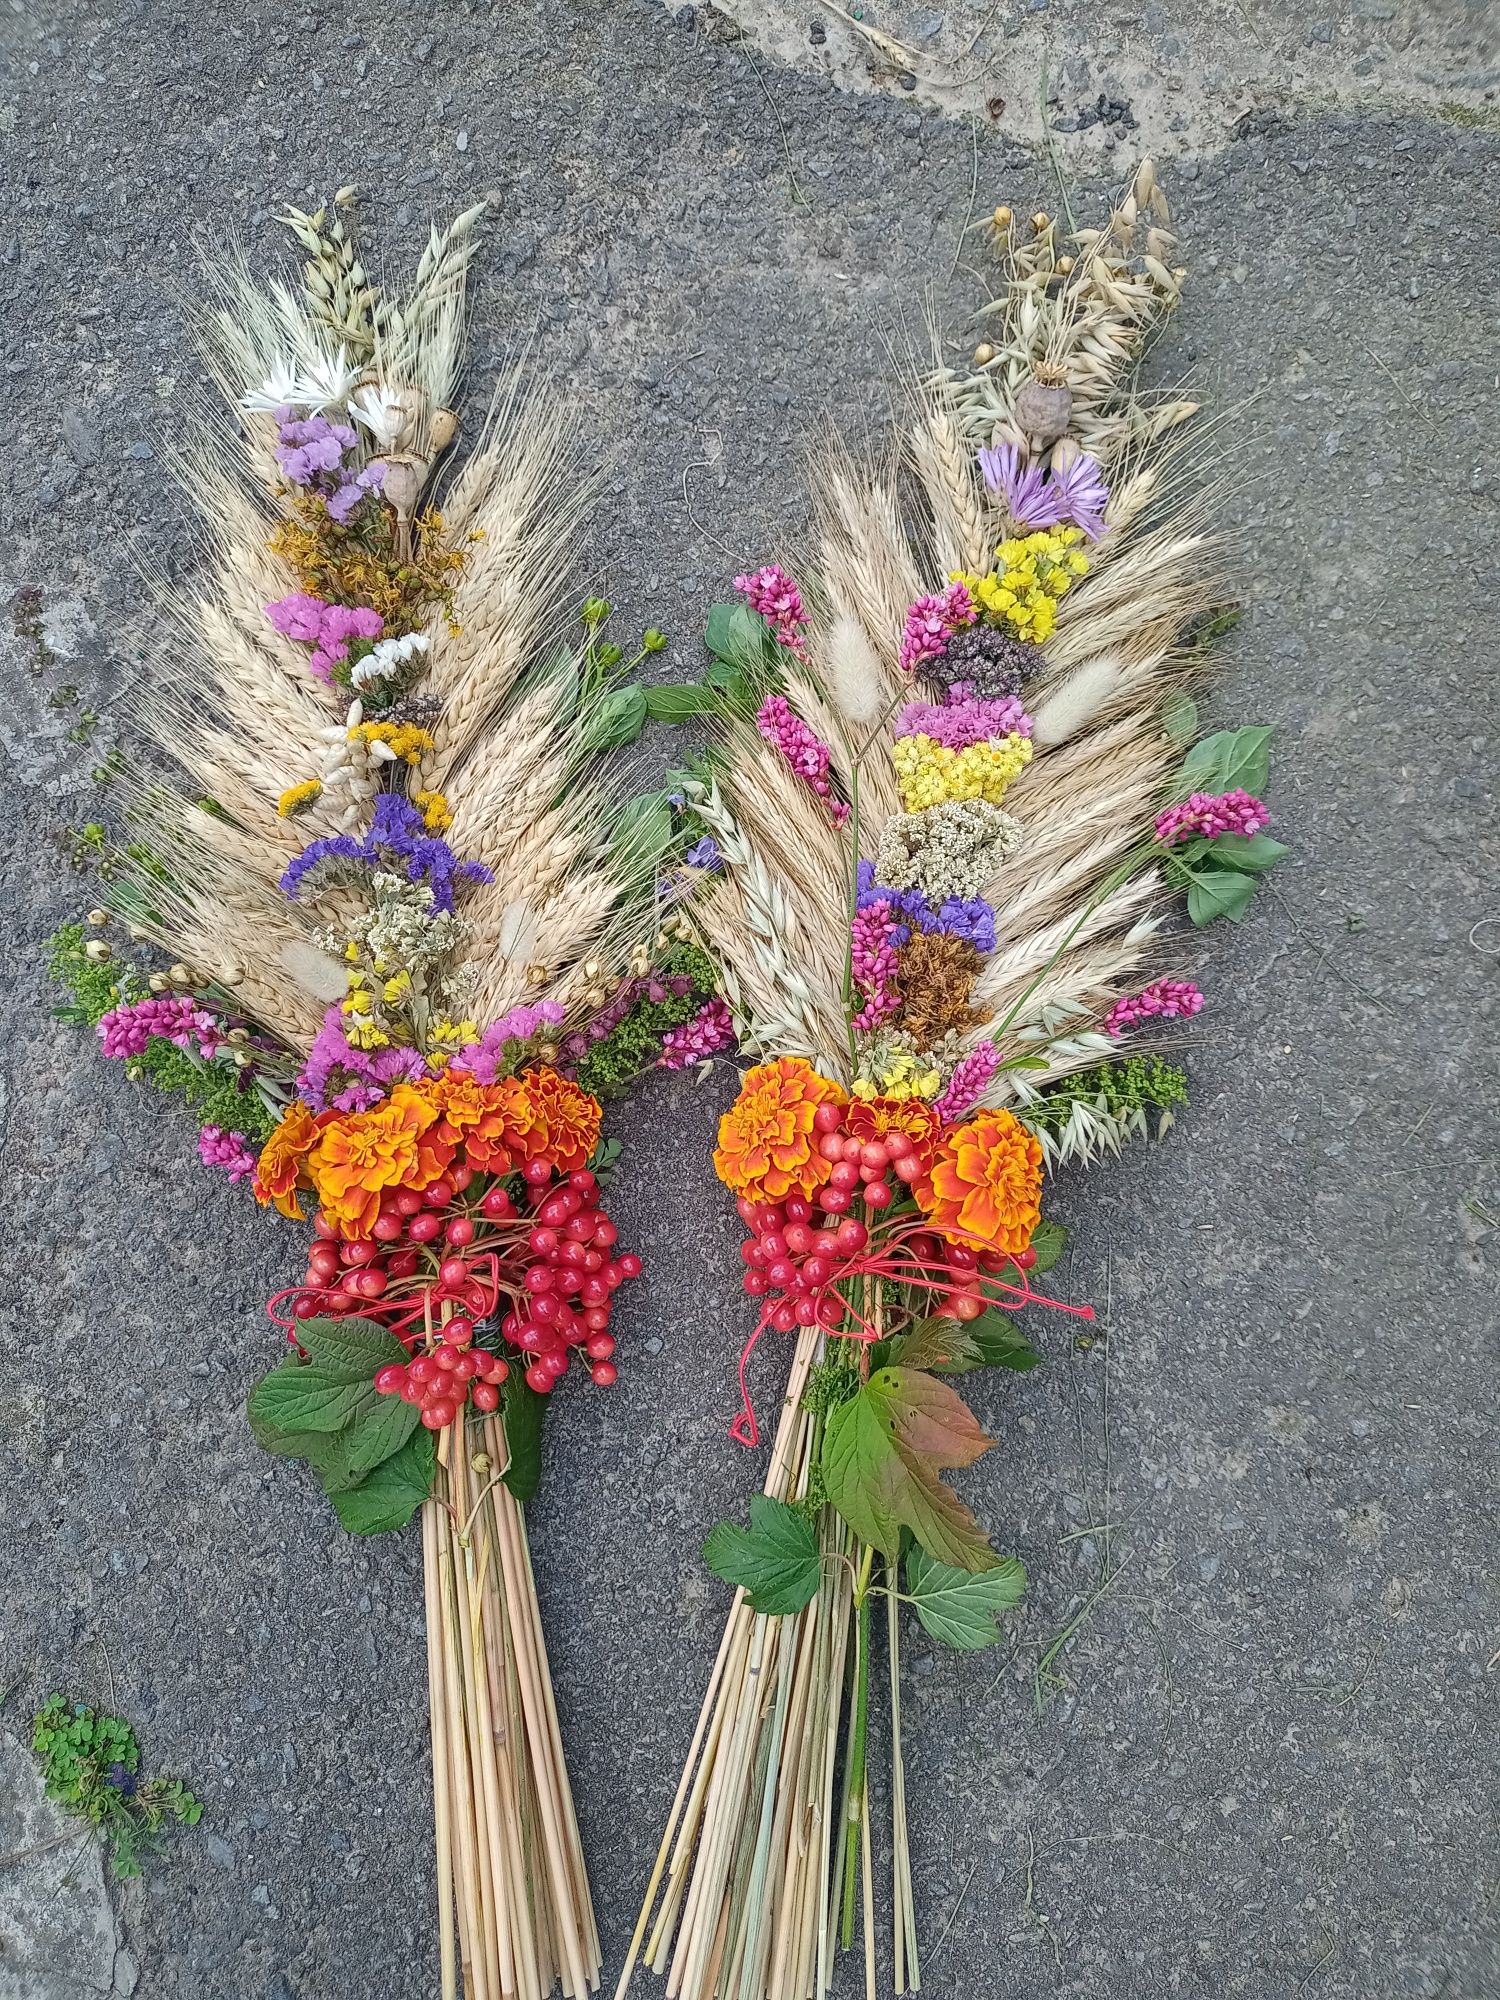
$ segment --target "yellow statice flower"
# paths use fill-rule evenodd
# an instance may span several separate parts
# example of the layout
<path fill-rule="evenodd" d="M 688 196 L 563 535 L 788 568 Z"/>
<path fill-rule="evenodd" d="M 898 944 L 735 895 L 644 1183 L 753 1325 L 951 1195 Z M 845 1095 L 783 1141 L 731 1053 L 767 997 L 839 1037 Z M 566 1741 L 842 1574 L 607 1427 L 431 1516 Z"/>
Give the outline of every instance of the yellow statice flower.
<path fill-rule="evenodd" d="M 382 989 L 384 1000 L 388 1003 L 396 1003 L 411 991 L 412 983 L 410 972 L 403 970 L 395 976 L 385 980 Z"/>
<path fill-rule="evenodd" d="M 442 833 L 452 825 L 453 815 L 444 795 L 440 791 L 420 790 L 413 795 L 412 802 L 422 814 L 427 832 Z"/>
<path fill-rule="evenodd" d="M 995 570 L 983 578 L 956 572 L 952 580 L 965 584 L 989 622 L 1009 626 L 1018 637 L 1041 645 L 1054 630 L 1057 603 L 1077 579 L 1088 573 L 1088 559 L 1077 545 L 1083 540 L 1081 530 L 1067 525 L 1001 541 L 997 550 Z"/>
<path fill-rule="evenodd" d="M 320 797 L 323 789 L 321 781 L 315 778 L 290 787 L 281 794 L 277 803 L 277 814 L 284 818 L 292 817 L 304 810 Z"/>
<path fill-rule="evenodd" d="M 429 1067 L 437 1071 L 443 1070 L 462 1046 L 479 1040 L 480 1029 L 474 1021 L 467 1019 L 455 1022 L 445 1015 L 437 1018 L 429 1029 L 429 1045 L 425 1053 Z"/>
<path fill-rule="evenodd" d="M 941 1074 L 936 1068 L 924 1067 L 916 1056 L 905 1050 L 896 1050 L 877 1080 L 857 1079 L 852 1087 L 854 1097 L 863 1099 L 886 1098 L 901 1101 L 916 1098 L 929 1101 L 939 1094 L 941 1087 Z"/>
<path fill-rule="evenodd" d="M 397 759 L 413 766 L 434 747 L 434 740 L 428 731 L 414 724 L 397 724 L 377 722 L 363 722 L 348 731 L 350 740 L 358 740 L 370 744 L 383 743 Z"/>
<path fill-rule="evenodd" d="M 982 799 L 999 806 L 1011 781 L 1032 760 L 1032 741 L 1014 731 L 960 748 L 952 748 L 922 733 L 895 739 L 891 751 L 905 810 L 913 814 L 952 801 Z"/>

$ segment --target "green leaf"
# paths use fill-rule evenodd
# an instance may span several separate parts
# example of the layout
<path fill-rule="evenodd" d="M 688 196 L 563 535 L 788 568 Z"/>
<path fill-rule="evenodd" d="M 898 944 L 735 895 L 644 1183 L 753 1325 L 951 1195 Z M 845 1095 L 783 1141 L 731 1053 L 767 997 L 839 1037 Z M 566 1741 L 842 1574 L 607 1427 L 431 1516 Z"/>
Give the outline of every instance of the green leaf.
<path fill-rule="evenodd" d="M 816 1594 L 819 1581 L 819 1556 L 814 1526 L 804 1513 L 763 1493 L 751 1498 L 749 1530 L 722 1521 L 709 1534 L 702 1549 L 708 1568 L 726 1581 L 743 1588 L 753 1611 L 777 1617 L 799 1612 Z"/>
<path fill-rule="evenodd" d="M 742 602 L 716 605 L 710 609 L 705 629 L 705 645 L 718 659 L 752 677 L 764 670 L 769 642 L 763 620 Z"/>
<path fill-rule="evenodd" d="M 377 1395 L 374 1407 L 361 1413 L 354 1424 L 338 1435 L 348 1440 L 348 1461 L 350 1472 L 359 1478 L 401 1449 L 420 1423 L 419 1410 L 396 1394 Z"/>
<path fill-rule="evenodd" d="M 921 1548 L 913 1548 L 905 1560 L 906 1594 L 924 1628 L 937 1640 L 959 1650 L 980 1650 L 999 1640 L 998 1617 L 1020 1602 L 1026 1583 L 1024 1566 L 1014 1558 L 1002 1559 L 992 1568 L 977 1575 L 933 1561 Z"/>
<path fill-rule="evenodd" d="M 1066 1247 L 1069 1232 L 1064 1226 L 1055 1222 L 1044 1220 L 1039 1222 L 1030 1239 L 1030 1246 L 1036 1254 L 1033 1270 L 1039 1274 L 1048 1272 L 1058 1263 Z"/>
<path fill-rule="evenodd" d="M 671 846 L 674 838 L 671 811 L 664 792 L 640 794 L 628 802 L 616 817 L 610 832 L 609 843 L 612 856 L 629 871 L 653 872 L 661 858 Z"/>
<path fill-rule="evenodd" d="M 1218 732 L 1199 741 L 1188 753 L 1181 768 L 1180 783 L 1184 796 L 1195 791 L 1219 793 L 1240 788 L 1257 795 L 1264 790 L 1269 774 L 1269 745 L 1273 731 L 1266 726 L 1248 726 L 1235 730 Z"/>
<path fill-rule="evenodd" d="M 1226 917 L 1235 922 L 1241 921 L 1253 896 L 1255 885 L 1255 876 L 1226 869 L 1204 869 L 1194 873 L 1188 889 L 1187 907 L 1190 920 L 1200 927 L 1220 917 Z"/>
<path fill-rule="evenodd" d="M 515 1497 L 524 1503 L 533 1498 L 539 1487 L 542 1467 L 541 1440 L 548 1399 L 531 1389 L 518 1369 L 513 1367 L 504 1389 L 502 1417 L 510 1461 L 502 1479 Z"/>
<path fill-rule="evenodd" d="M 706 682 L 718 692 L 720 708 L 742 716 L 752 715 L 758 705 L 755 688 L 752 682 L 740 668 L 718 659 L 710 660 L 705 676 Z"/>
<path fill-rule="evenodd" d="M 380 1368 L 390 1364 L 404 1364 L 410 1356 L 400 1341 L 378 1322 L 358 1317 L 336 1319 L 319 1317 L 298 1324 L 297 1343 L 307 1352 L 314 1366 L 332 1380 L 349 1384 L 371 1380 Z"/>
<path fill-rule="evenodd" d="M 262 1448 L 272 1455 L 304 1460 L 324 1491 L 331 1495 L 357 1483 L 364 1473 L 352 1470 L 351 1459 L 355 1431 L 346 1429 L 331 1433 L 284 1433 L 265 1429 L 251 1416 L 251 1428 Z"/>
<path fill-rule="evenodd" d="M 583 747 L 591 753 L 619 748 L 634 742 L 640 735 L 647 718 L 646 695 L 639 686 L 632 684 L 611 690 L 594 704 L 585 719 L 581 737 Z"/>
<path fill-rule="evenodd" d="M 965 1373 L 984 1364 L 972 1336 L 972 1328 L 949 1317 L 935 1315 L 923 1321 L 909 1332 L 881 1343 L 871 1354 L 872 1369 L 880 1370 L 891 1364 L 911 1369 L 923 1369 L 955 1374 Z"/>
<path fill-rule="evenodd" d="M 1245 873 L 1256 874 L 1266 872 L 1284 858 L 1290 851 L 1289 847 L 1261 833 L 1248 838 L 1238 835 L 1224 835 L 1209 843 L 1214 858 L 1222 864 Z"/>
<path fill-rule="evenodd" d="M 692 683 L 654 686 L 645 690 L 646 712 L 652 719 L 670 724 L 676 724 L 699 714 L 717 712 L 722 704 L 714 688 Z"/>
<path fill-rule="evenodd" d="M 965 1331 L 972 1337 L 982 1366 L 1003 1368 L 1017 1372 L 1029 1371 L 1040 1363 L 1042 1357 L 1011 1318 L 990 1310 L 968 1326 Z"/>
<path fill-rule="evenodd" d="M 437 1444 L 433 1433 L 419 1426 L 397 1452 L 380 1463 L 356 1486 L 330 1495 L 342 1525 L 351 1533 L 363 1535 L 395 1530 L 405 1525 L 431 1492 Z"/>
<path fill-rule="evenodd" d="M 338 1378 L 312 1364 L 290 1357 L 259 1381 L 251 1392 L 248 1404 L 249 1416 L 259 1438 L 263 1431 L 280 1433 L 335 1432 L 356 1420 L 361 1411 L 373 1405 L 378 1395 L 369 1376 L 355 1382 Z"/>
<path fill-rule="evenodd" d="M 1174 692 L 1167 697 L 1163 704 L 1161 718 L 1163 727 L 1168 736 L 1178 742 L 1190 744 L 1197 731 L 1197 705 L 1191 698 L 1181 692 Z"/>
<path fill-rule="evenodd" d="M 858 1395 L 829 1413 L 820 1463 L 829 1499 L 856 1534 L 895 1561 L 905 1526 L 936 1559 L 973 1572 L 991 1568 L 998 1562 L 968 1508 L 938 1478 L 938 1467 L 968 1465 L 992 1444 L 955 1392 L 933 1376 L 909 1369 L 887 1368 L 874 1373 Z"/>

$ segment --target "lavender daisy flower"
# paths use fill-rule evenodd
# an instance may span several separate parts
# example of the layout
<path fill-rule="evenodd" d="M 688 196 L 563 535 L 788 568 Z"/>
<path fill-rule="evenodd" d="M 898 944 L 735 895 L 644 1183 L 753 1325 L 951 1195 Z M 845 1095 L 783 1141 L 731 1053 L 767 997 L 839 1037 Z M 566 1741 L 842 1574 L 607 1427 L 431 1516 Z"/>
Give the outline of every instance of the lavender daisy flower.
<path fill-rule="evenodd" d="M 1104 513 L 1110 497 L 1096 458 L 1089 454 L 1082 454 L 1061 470 L 1053 473 L 1050 490 L 1056 510 L 1055 520 L 1076 526 L 1091 540 L 1098 540 L 1105 531 Z"/>
<path fill-rule="evenodd" d="M 1008 512 L 1018 523 L 1029 529 L 1042 529 L 1057 525 L 1059 518 L 1054 497 L 1041 468 L 1033 465 L 1022 470 L 1020 450 L 1011 444 L 983 448 L 978 455 L 978 463 L 987 488 L 1002 497 Z"/>
<path fill-rule="evenodd" d="M 723 867 L 723 858 L 717 843 L 712 835 L 704 835 L 685 853 L 684 860 L 687 865 L 709 871 L 716 871 Z"/>

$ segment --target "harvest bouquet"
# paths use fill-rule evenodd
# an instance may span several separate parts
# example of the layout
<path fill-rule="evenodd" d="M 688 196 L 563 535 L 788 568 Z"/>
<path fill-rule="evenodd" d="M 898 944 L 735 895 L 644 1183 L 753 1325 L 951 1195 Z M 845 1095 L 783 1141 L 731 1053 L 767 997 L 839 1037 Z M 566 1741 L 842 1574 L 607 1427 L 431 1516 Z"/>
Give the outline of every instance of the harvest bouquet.
<path fill-rule="evenodd" d="M 708 1565 L 738 1589 L 619 1992 L 643 1954 L 675 2000 L 804 2000 L 830 1990 L 834 1952 L 862 1931 L 866 1990 L 877 1990 L 869 1745 L 890 1747 L 891 1965 L 898 1993 L 920 1987 L 899 1711 L 901 1606 L 954 1648 L 990 1645 L 1025 1583 L 941 1475 L 973 1464 L 993 1443 L 954 1385 L 956 1376 L 1040 1359 L 1010 1313 L 1031 1303 L 1080 1313 L 1032 1289 L 1062 1250 L 1063 1231 L 1042 1219 L 1043 1176 L 1066 1161 L 1093 1162 L 1171 1118 L 1186 1089 L 1162 1036 L 1202 1007 L 1200 991 L 1172 968 L 1184 941 L 1166 926 L 1178 891 L 1194 924 L 1243 914 L 1258 876 L 1285 851 L 1264 833 L 1267 729 L 1198 736 L 1191 687 L 1203 668 L 1201 635 L 1220 594 L 1215 553 L 1173 439 L 1195 405 L 1141 392 L 1136 372 L 1145 342 L 1180 293 L 1165 202 L 1148 163 L 1105 227 L 1062 242 L 1051 218 L 994 213 L 1008 281 L 969 370 L 942 373 L 922 390 L 901 466 L 870 474 L 835 456 L 816 470 L 817 555 L 806 592 L 777 566 L 735 579 L 746 602 L 711 617 L 712 666 L 698 701 L 722 714 L 721 744 L 680 787 L 706 883 L 693 908 L 726 1002 L 721 1032 L 755 1060 L 720 1128 L 714 1163 L 746 1226 L 743 1288 L 760 1317 L 741 1360 L 740 1440 L 758 1440 L 746 1365 L 767 1328 L 796 1339 L 765 1482 L 744 1526 L 720 1524 L 704 1546 Z"/>
<path fill-rule="evenodd" d="M 303 1461 L 351 1532 L 390 1531 L 423 1514 L 443 1995 L 529 2000 L 597 1985 L 598 1946 L 541 1630 L 521 1503 L 535 1490 L 546 1399 L 568 1374 L 615 1381 L 612 1300 L 639 1268 L 602 1209 L 601 1101 L 648 1064 L 684 1060 L 677 1044 L 710 996 L 712 969 L 658 894 L 673 828 L 662 801 L 620 802 L 592 767 L 642 726 L 646 704 L 592 599 L 575 625 L 564 596 L 571 540 L 588 497 L 566 450 L 565 411 L 509 381 L 438 510 L 426 496 L 436 463 L 453 440 L 466 273 L 481 209 L 433 236 L 404 298 L 382 292 L 358 260 L 344 191 L 332 210 L 286 218 L 307 254 L 302 286 L 258 286 L 238 254 L 213 259 L 214 303 L 199 319 L 205 355 L 237 423 L 207 428 L 180 461 L 209 544 L 205 571 L 162 605 L 138 722 L 177 777 L 128 773 L 127 841 L 100 851 L 104 906 L 53 939 L 53 971 L 73 991 L 70 1009 L 132 1077 L 184 1095 L 199 1116 L 201 1160 L 309 1231 L 305 1271 L 270 1302 L 285 1356 L 251 1392 L 248 1418 L 267 1451 Z"/>

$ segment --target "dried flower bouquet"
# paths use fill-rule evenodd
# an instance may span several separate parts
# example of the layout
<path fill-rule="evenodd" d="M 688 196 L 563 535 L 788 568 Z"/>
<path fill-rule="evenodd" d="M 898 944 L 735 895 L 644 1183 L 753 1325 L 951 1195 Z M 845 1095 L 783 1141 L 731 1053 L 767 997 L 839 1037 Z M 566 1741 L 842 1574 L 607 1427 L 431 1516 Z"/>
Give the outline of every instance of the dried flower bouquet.
<path fill-rule="evenodd" d="M 1171 968 L 1183 941 L 1165 927 L 1177 891 L 1194 923 L 1243 915 L 1258 876 L 1285 851 L 1263 831 L 1268 730 L 1234 729 L 1195 740 L 1203 624 L 1221 598 L 1218 556 L 1174 440 L 1196 406 L 1137 387 L 1141 350 L 1180 292 L 1165 201 L 1148 163 L 1106 225 L 1063 244 L 1050 217 L 992 219 L 1008 277 L 973 365 L 924 386 L 899 468 L 868 473 L 836 455 L 815 467 L 816 559 L 806 591 L 774 564 L 735 580 L 746 602 L 713 613 L 701 705 L 723 716 L 720 746 L 681 785 L 696 859 L 709 875 L 693 911 L 721 979 L 723 1007 L 699 1022 L 704 1055 L 732 1039 L 755 1061 L 721 1126 L 714 1164 L 746 1223 L 744 1290 L 761 1314 L 740 1367 L 768 1328 L 796 1338 L 764 1486 L 744 1527 L 720 1524 L 704 1545 L 708 1565 L 738 1589 L 622 1981 L 624 1994 L 642 1954 L 674 2000 L 820 2000 L 833 1986 L 835 1953 L 861 1937 L 866 1992 L 878 1990 L 868 1726 L 884 1660 L 892 1877 L 887 1933 L 896 1992 L 920 1987 L 899 1708 L 902 1606 L 937 1640 L 963 1650 L 992 1644 L 1025 1582 L 941 1475 L 971 1465 L 994 1443 L 955 1389 L 954 1377 L 1041 1359 L 1007 1309 L 1042 1303 L 1032 1286 L 1061 1253 L 1064 1232 L 1041 1218 L 1045 1172 L 1115 1153 L 1184 1098 L 1182 1071 L 1153 1052 L 1161 1025 L 1195 1015 L 1203 996 Z M 748 1390 L 735 1434 L 758 1437 Z"/>

